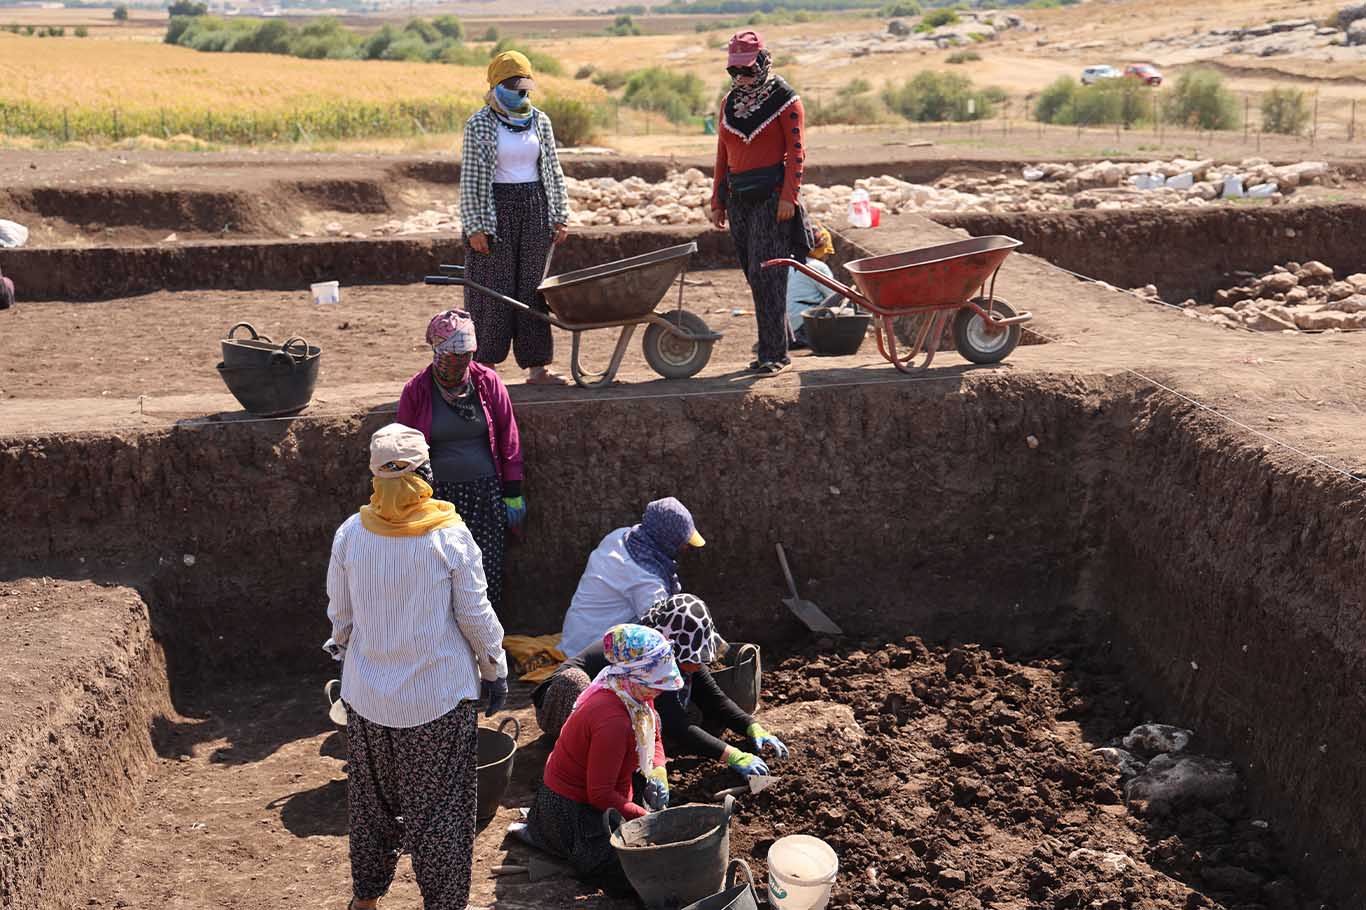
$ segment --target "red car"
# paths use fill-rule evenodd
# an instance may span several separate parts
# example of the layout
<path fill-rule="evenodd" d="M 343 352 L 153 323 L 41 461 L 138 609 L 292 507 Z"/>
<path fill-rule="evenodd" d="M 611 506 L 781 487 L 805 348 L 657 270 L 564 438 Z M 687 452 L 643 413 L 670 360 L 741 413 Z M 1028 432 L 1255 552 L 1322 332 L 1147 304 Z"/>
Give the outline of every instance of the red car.
<path fill-rule="evenodd" d="M 1162 82 L 1162 74 L 1152 64 L 1129 64 L 1124 71 L 1124 77 L 1140 79 L 1147 85 L 1155 87 L 1160 86 Z"/>

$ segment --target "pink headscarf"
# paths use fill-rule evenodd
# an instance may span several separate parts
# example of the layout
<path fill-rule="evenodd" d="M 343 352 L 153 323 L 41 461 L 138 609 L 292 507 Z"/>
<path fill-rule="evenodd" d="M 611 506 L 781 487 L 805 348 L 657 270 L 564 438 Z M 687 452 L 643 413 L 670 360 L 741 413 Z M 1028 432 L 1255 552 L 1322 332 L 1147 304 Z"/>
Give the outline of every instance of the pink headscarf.
<path fill-rule="evenodd" d="M 472 353 L 478 348 L 475 327 L 471 315 L 461 309 L 451 309 L 438 314 L 430 322 L 426 331 L 426 340 L 437 355 Z"/>

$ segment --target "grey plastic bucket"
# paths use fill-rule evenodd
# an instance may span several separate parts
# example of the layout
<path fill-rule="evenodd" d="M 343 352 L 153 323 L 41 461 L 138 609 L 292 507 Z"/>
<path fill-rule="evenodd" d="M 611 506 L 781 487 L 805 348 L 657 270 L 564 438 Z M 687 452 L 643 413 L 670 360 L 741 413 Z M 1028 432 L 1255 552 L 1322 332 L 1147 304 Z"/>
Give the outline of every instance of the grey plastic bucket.
<path fill-rule="evenodd" d="M 482 727 L 478 728 L 477 787 L 477 820 L 484 821 L 493 817 L 496 813 L 502 797 L 506 793 L 512 778 L 517 748 L 516 742 L 520 735 L 520 725 L 515 717 L 508 716 L 496 730 Z M 504 731 L 510 722 L 515 730 L 510 736 Z"/>
<path fill-rule="evenodd" d="M 648 910 L 675 910 L 713 895 L 722 890 L 729 856 L 729 823 L 735 808 L 735 798 L 728 796 L 723 806 L 692 804 L 667 809 L 625 822 L 615 809 L 605 810 L 604 821 L 612 844 L 628 879 Z"/>
<path fill-rule="evenodd" d="M 761 663 L 759 646 L 749 643 L 732 643 L 731 652 L 727 654 L 725 668 L 713 670 L 711 675 L 723 692 L 744 712 L 753 715 L 757 710 L 760 702 L 761 684 Z"/>
<path fill-rule="evenodd" d="M 724 890 L 687 906 L 682 910 L 759 910 L 759 900 L 755 889 L 751 870 L 743 859 L 736 858 L 730 861 L 727 871 Z M 742 871 L 745 879 L 744 883 L 737 883 L 737 873 Z"/>

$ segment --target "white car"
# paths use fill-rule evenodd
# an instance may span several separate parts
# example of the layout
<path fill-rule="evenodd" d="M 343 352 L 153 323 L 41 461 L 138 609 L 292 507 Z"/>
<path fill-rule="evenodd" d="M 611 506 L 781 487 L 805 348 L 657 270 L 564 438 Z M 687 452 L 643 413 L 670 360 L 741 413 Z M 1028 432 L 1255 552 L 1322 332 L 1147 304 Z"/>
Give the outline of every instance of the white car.
<path fill-rule="evenodd" d="M 1105 79 L 1119 78 L 1123 74 L 1117 69 L 1108 65 L 1098 65 L 1084 68 L 1081 77 L 1081 81 L 1083 85 L 1091 85 Z"/>

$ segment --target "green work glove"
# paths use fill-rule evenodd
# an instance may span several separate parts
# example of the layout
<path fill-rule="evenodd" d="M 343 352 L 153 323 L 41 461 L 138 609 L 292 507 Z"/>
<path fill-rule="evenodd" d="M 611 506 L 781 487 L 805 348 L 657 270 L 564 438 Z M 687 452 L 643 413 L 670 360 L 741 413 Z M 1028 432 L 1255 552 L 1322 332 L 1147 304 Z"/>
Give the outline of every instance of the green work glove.
<path fill-rule="evenodd" d="M 768 766 L 759 756 L 736 749 L 732 747 L 728 752 L 725 758 L 726 762 L 730 768 L 747 777 L 754 776 L 767 776 L 770 772 Z"/>
<path fill-rule="evenodd" d="M 644 797 L 647 808 L 652 811 L 657 811 L 667 808 L 669 804 L 669 786 L 666 767 L 662 766 L 656 766 L 645 776 L 646 782 Z"/>
<path fill-rule="evenodd" d="M 503 502 L 506 509 L 509 528 L 513 533 L 518 534 L 522 531 L 527 511 L 525 499 L 522 495 L 515 497 L 504 497 Z"/>
<path fill-rule="evenodd" d="M 756 752 L 762 751 L 765 746 L 771 747 L 778 758 L 786 759 L 789 754 L 789 750 L 781 740 L 767 731 L 761 724 L 756 721 L 750 724 L 746 731 L 747 735 L 754 744 Z"/>

